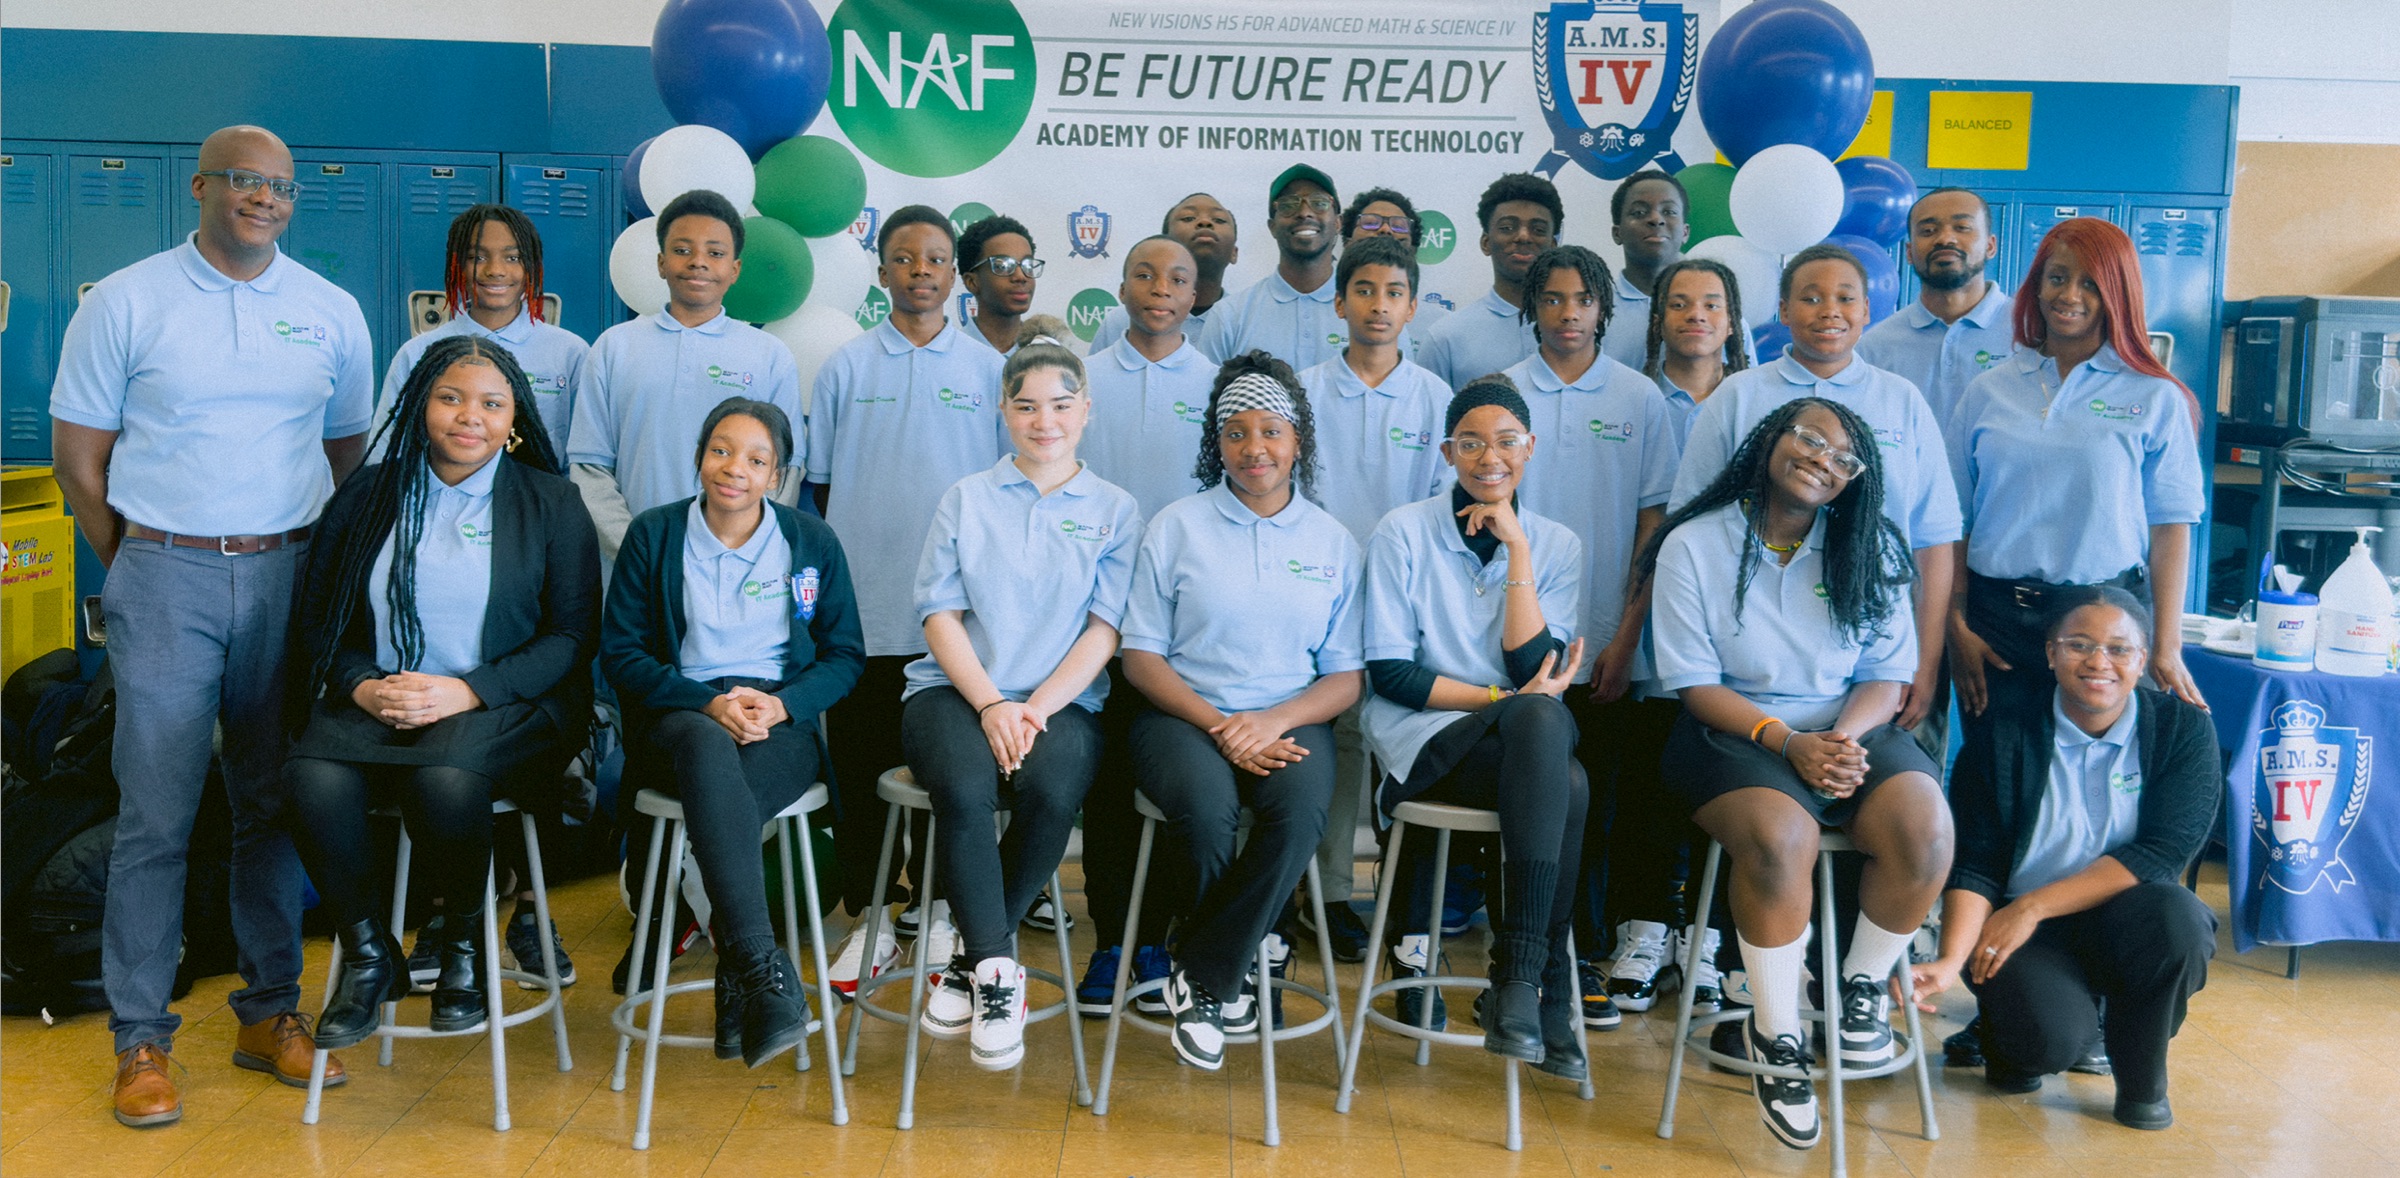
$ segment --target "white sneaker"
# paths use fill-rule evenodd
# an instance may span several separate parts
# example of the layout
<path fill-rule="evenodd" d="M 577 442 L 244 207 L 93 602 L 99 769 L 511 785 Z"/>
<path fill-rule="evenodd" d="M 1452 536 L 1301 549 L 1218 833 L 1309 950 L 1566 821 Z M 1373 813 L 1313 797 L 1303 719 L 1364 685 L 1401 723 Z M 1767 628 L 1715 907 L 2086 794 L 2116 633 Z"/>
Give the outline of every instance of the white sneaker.
<path fill-rule="evenodd" d="M 1619 942 L 1620 953 L 1609 968 L 1609 993 L 1614 1004 L 1625 1011 L 1642 1012 L 1652 1008 L 1660 994 L 1671 990 L 1676 969 L 1666 960 L 1669 949 L 1669 933 L 1666 925 L 1659 921 L 1628 921 Z"/>
<path fill-rule="evenodd" d="M 841 1000 L 848 1001 L 854 999 L 867 955 L 867 920 L 862 916 L 853 926 L 830 967 L 831 986 Z M 874 944 L 873 966 L 865 969 L 868 977 L 879 975 L 889 969 L 897 962 L 899 954 L 897 939 L 890 922 L 880 920 Z"/>
<path fill-rule="evenodd" d="M 944 973 L 928 978 L 925 1005 L 918 1021 L 927 1034 L 938 1039 L 953 1040 L 967 1036 L 972 1022 L 974 1006 L 970 972 L 962 961 L 949 961 Z"/>
<path fill-rule="evenodd" d="M 955 925 L 951 919 L 949 906 L 946 900 L 936 900 L 931 905 L 931 919 L 925 959 L 933 969 L 940 970 L 960 952 L 961 940 Z"/>
<path fill-rule="evenodd" d="M 1721 931 L 1709 928 L 1704 934 L 1698 964 L 1691 980 L 1694 1013 L 1716 1013 L 1722 1009 L 1725 999 L 1725 980 L 1715 962 L 1721 947 Z"/>
<path fill-rule="evenodd" d="M 972 1012 L 972 1061 L 980 1068 L 996 1071 L 1012 1068 L 1022 1061 L 1024 1032 L 1027 1016 L 1024 968 L 1011 958 L 996 957 L 977 962 L 972 974 L 974 989 Z"/>

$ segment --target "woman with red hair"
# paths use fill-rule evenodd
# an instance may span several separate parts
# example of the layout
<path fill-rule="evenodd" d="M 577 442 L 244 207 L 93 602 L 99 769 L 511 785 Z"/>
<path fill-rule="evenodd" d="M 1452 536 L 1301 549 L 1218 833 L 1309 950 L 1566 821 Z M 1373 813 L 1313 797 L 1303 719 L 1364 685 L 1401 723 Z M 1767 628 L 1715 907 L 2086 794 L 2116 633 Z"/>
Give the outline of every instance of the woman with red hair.
<path fill-rule="evenodd" d="M 2131 239 L 2111 222 L 2082 216 L 2059 223 L 2043 238 L 2014 303 L 2014 353 L 1968 385 L 1945 430 L 1967 526 L 1963 591 L 1950 613 L 1950 660 L 1970 735 L 1999 711 L 2040 707 L 2052 682 L 2043 662 L 2043 630 L 2064 589 L 2111 584 L 2152 601 L 2151 672 L 2160 688 L 2205 707 L 2183 663 L 2179 622 L 2187 580 L 2191 530 L 2206 508 L 2196 439 L 2197 401 L 2148 346 L 2140 270 Z"/>

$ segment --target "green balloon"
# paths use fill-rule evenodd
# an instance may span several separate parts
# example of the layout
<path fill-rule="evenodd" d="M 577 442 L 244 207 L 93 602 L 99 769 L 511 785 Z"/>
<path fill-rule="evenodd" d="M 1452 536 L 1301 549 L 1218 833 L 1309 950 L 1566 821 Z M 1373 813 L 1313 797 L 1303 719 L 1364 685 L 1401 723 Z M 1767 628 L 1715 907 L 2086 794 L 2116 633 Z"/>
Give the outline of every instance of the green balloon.
<path fill-rule="evenodd" d="M 1737 170 L 1727 165 L 1710 162 L 1688 166 L 1676 174 L 1688 196 L 1687 221 L 1690 231 L 1687 248 L 1709 238 L 1738 234 L 1730 210 L 1730 190 Z"/>
<path fill-rule="evenodd" d="M 813 281 L 813 259 L 805 238 L 795 229 L 774 217 L 745 217 L 740 277 L 727 292 L 724 309 L 736 319 L 757 325 L 782 319 L 797 310 L 806 299 Z"/>
<path fill-rule="evenodd" d="M 753 202 L 760 211 L 788 225 L 806 237 L 825 237 L 844 231 L 862 211 L 866 197 L 866 178 L 861 163 L 846 145 L 829 138 L 804 135 L 787 139 L 767 152 L 755 165 L 756 190 Z"/>

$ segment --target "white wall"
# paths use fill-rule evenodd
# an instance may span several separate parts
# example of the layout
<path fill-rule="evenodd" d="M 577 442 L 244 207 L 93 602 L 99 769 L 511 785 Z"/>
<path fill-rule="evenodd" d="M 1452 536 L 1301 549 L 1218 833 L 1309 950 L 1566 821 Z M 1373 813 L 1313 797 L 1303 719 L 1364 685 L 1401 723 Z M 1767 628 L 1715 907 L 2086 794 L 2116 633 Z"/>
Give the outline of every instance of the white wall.
<path fill-rule="evenodd" d="M 2358 143 L 2400 143 L 2400 5 L 2390 0 L 2234 0 L 2229 41 L 2231 80 L 2242 87 L 2240 134 L 2242 139 Z"/>

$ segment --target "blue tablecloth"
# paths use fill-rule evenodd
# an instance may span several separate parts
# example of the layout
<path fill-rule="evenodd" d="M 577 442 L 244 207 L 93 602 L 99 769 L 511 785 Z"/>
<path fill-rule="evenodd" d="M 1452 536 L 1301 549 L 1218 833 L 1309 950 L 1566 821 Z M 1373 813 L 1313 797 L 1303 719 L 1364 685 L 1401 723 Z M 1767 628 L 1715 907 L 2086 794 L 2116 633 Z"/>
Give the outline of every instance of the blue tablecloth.
<path fill-rule="evenodd" d="M 2247 659 L 2223 656 L 2194 647 L 2186 647 L 2187 666 L 2212 709 L 2220 746 L 2230 751 L 2225 833 L 2235 948 L 2244 952 L 2260 944 L 2299 945 L 2341 940 L 2400 941 L 2400 675 L 2370 679 L 2262 670 Z"/>

